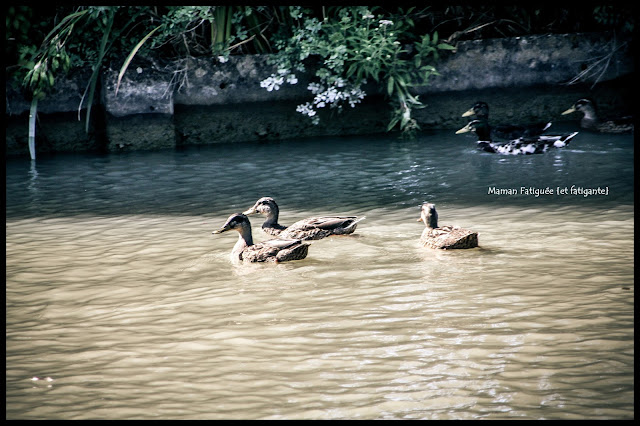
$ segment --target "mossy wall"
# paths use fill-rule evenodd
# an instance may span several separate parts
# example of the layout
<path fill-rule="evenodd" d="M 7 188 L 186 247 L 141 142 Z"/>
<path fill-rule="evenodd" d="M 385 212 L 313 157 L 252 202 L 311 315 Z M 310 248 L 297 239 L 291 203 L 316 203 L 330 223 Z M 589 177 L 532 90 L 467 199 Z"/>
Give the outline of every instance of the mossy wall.
<path fill-rule="evenodd" d="M 36 147 L 38 152 L 107 151 L 162 149 L 179 146 L 330 135 L 347 135 L 385 132 L 391 111 L 377 86 L 369 84 L 364 102 L 353 109 L 347 106 L 342 111 L 328 110 L 321 114 L 321 122 L 317 127 L 295 109 L 296 105 L 308 101 L 311 95 L 306 89 L 312 75 L 300 75 L 298 85 L 282 85 L 281 90 L 269 92 L 260 86 L 260 81 L 276 71 L 268 64 L 266 55 L 233 56 L 225 64 L 212 59 L 191 59 L 161 64 L 154 60 L 141 58 L 131 64 L 116 93 L 118 64 L 114 64 L 103 74 L 101 95 L 95 102 L 90 133 L 84 132 L 86 108 L 77 111 L 89 77 L 86 71 L 76 73 L 58 83 L 53 93 L 39 103 Z M 491 104 L 491 120 L 497 122 L 514 121 L 521 122 L 564 119 L 577 121 L 577 117 L 560 116 L 578 97 L 594 97 L 604 115 L 629 108 L 634 68 L 633 56 L 629 47 L 616 49 L 597 85 L 592 89 L 593 80 L 573 85 L 564 84 L 621 44 L 608 34 L 568 34 L 468 41 L 458 43 L 456 52 L 445 56 L 436 66 L 441 75 L 433 78 L 428 86 L 416 90 L 426 107 L 414 111 L 414 116 L 423 129 L 459 128 L 467 122 L 459 116 L 476 101 L 481 99 Z M 16 89 L 7 86 L 6 155 L 27 155 L 27 129 L 29 104 Z"/>

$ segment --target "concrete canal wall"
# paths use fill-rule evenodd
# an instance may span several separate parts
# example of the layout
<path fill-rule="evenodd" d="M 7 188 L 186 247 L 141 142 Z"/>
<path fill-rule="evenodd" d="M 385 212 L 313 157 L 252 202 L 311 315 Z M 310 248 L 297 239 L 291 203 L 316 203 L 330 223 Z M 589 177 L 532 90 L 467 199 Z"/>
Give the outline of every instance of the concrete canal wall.
<path fill-rule="evenodd" d="M 258 84 L 276 70 L 268 64 L 266 55 L 232 56 L 225 64 L 211 58 L 203 59 L 190 58 L 168 63 L 160 63 L 152 59 L 136 58 L 127 70 L 116 94 L 116 84 L 120 63 L 104 71 L 101 80 L 101 92 L 93 106 L 91 132 L 84 132 L 86 105 L 77 110 L 90 77 L 88 72 L 77 72 L 60 81 L 53 92 L 38 104 L 37 152 L 108 151 L 173 148 L 179 146 L 330 135 L 348 135 L 385 132 L 391 113 L 379 88 L 369 85 L 363 103 L 352 109 L 347 106 L 340 114 L 333 110 L 321 115 L 321 123 L 316 126 L 295 110 L 296 106 L 312 99 L 307 87 L 310 75 L 299 75 L 297 85 L 284 84 L 278 91 L 268 92 Z M 492 121 L 534 121 L 565 118 L 559 114 L 580 97 L 593 96 L 604 114 L 628 107 L 631 86 L 627 82 L 634 71 L 634 59 L 630 48 L 609 33 L 535 36 L 458 42 L 456 53 L 447 54 L 435 65 L 440 75 L 433 78 L 428 85 L 416 90 L 426 107 L 413 112 L 422 129 L 460 128 L 467 121 L 459 116 L 477 100 L 482 99 L 490 104 Z M 6 155 L 28 155 L 27 138 L 29 102 L 14 88 L 7 86 L 6 131 Z M 579 84 L 567 85 L 569 81 L 594 64 L 593 78 Z M 595 77 L 599 77 L 599 83 L 591 90 Z"/>

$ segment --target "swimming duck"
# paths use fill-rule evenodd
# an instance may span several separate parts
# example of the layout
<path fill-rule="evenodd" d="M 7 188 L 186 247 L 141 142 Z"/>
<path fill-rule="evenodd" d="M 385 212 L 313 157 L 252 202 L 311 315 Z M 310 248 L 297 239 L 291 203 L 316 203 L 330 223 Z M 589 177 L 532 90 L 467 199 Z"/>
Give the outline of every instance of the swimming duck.
<path fill-rule="evenodd" d="M 616 120 L 600 121 L 597 114 L 595 103 L 589 99 L 584 98 L 577 101 L 568 109 L 561 114 L 566 115 L 575 112 L 583 112 L 583 117 L 580 123 L 581 127 L 585 129 L 592 130 L 604 133 L 625 133 L 634 131 L 634 126 L 632 117 L 626 117 Z"/>
<path fill-rule="evenodd" d="M 309 244 L 304 244 L 300 240 L 290 239 L 275 239 L 262 242 L 258 244 L 253 243 L 250 221 L 246 215 L 240 213 L 236 213 L 231 215 L 220 229 L 212 232 L 214 234 L 220 234 L 229 230 L 236 230 L 239 234 L 239 238 L 232 250 L 231 255 L 232 262 L 240 261 L 255 262 L 280 262 L 304 259 L 308 253 Z"/>
<path fill-rule="evenodd" d="M 265 221 L 262 226 L 263 231 L 271 235 L 278 236 L 281 238 L 290 238 L 304 240 L 318 240 L 333 235 L 344 235 L 354 233 L 358 222 L 366 217 L 359 218 L 355 216 L 332 216 L 312 217 L 298 221 L 288 227 L 278 224 L 279 209 L 273 198 L 269 197 L 263 197 L 258 200 L 253 207 L 243 212 L 246 216 L 257 213 L 266 216 Z"/>
<path fill-rule="evenodd" d="M 420 242 L 423 246 L 438 249 L 464 249 L 473 248 L 478 246 L 478 233 L 470 230 L 447 225 L 438 227 L 438 214 L 434 204 L 425 202 L 421 207 L 421 217 L 417 220 L 424 222 L 426 227 L 421 235 Z"/>
<path fill-rule="evenodd" d="M 563 135 L 541 135 L 529 137 L 522 137 L 512 140 L 504 142 L 494 142 L 491 137 L 491 128 L 486 120 L 480 120 L 476 119 L 471 121 L 464 127 L 455 132 L 458 134 L 473 131 L 477 134 L 478 140 L 478 148 L 486 152 L 503 154 L 508 155 L 531 154 L 538 154 L 546 152 L 551 147 L 560 148 L 568 145 L 571 140 L 579 133 L 575 132 Z"/>
<path fill-rule="evenodd" d="M 545 123 L 538 123 L 527 125 L 519 125 L 505 124 L 493 126 L 491 128 L 491 134 L 499 138 L 512 140 L 521 137 L 527 137 L 540 135 L 551 126 L 552 122 L 547 122 Z M 489 107 L 487 103 L 482 101 L 478 101 L 467 111 L 461 116 L 464 117 L 475 115 L 477 119 L 484 120 L 488 122 L 489 118 Z"/>

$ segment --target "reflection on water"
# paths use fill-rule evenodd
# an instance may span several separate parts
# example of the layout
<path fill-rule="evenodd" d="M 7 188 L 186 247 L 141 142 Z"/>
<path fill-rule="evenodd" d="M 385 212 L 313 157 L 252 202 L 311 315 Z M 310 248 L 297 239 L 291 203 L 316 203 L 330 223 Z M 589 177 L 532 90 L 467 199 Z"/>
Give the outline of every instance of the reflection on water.
<path fill-rule="evenodd" d="M 179 151 L 100 156 L 66 155 L 39 158 L 37 164 L 15 159 L 7 162 L 6 418 L 205 419 L 536 419 L 633 418 L 634 371 L 633 316 L 633 136 L 580 134 L 569 148 L 538 156 L 500 157 L 475 151 L 473 139 L 439 131 L 408 142 L 385 137 L 324 139 L 263 144 L 229 145 Z M 274 197 L 280 206 L 282 224 L 323 213 L 367 215 L 354 235 L 314 241 L 305 260 L 275 265 L 232 265 L 228 257 L 237 235 L 211 235 L 232 212 L 244 210 L 265 194 Z M 419 203 L 436 202 L 442 224 L 457 224 L 480 232 L 480 249 L 444 252 L 420 248 Z M 608 195 L 489 194 L 489 188 L 608 188 Z M 258 217 L 251 217 L 256 241 L 264 240 Z"/>

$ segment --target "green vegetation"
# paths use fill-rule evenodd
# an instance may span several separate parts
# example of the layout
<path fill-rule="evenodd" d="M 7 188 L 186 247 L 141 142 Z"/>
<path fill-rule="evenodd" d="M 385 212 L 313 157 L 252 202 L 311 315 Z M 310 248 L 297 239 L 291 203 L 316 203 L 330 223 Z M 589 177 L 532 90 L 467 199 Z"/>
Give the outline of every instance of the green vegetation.
<path fill-rule="evenodd" d="M 341 109 L 347 102 L 352 108 L 366 96 L 363 87 L 369 79 L 385 89 L 395 111 L 388 127 L 389 131 L 398 124 L 403 132 L 410 132 L 418 128 L 416 121 L 411 118 L 411 108 L 421 106 L 420 100 L 409 92 L 412 87 L 427 84 L 429 76 L 437 74 L 435 66 L 439 50 L 455 50 L 452 45 L 438 41 L 438 33 L 416 35 L 413 17 L 414 7 L 405 11 L 400 9 L 392 15 L 377 13 L 380 8 L 356 7 L 336 7 L 328 9 L 322 20 L 314 16 L 311 10 L 291 6 L 292 25 L 287 27 L 290 31 L 275 42 L 279 52 L 271 59 L 279 67 L 277 72 L 261 82 L 261 86 L 270 91 L 276 90 L 285 82 L 292 84 L 298 83 L 294 72 L 307 70 L 305 62 L 311 58 L 317 80 L 309 84 L 308 88 L 314 96 L 312 101 L 298 106 L 297 111 L 311 117 L 314 123 L 318 122 L 318 109 L 328 107 Z"/>
<path fill-rule="evenodd" d="M 120 79 L 135 56 L 169 59 L 209 56 L 223 62 L 232 54 L 272 53 L 279 72 L 263 79 L 260 84 L 267 90 L 276 90 L 284 83 L 297 84 L 296 72 L 312 70 L 315 80 L 309 87 L 311 101 L 297 108 L 315 122 L 319 120 L 318 110 L 326 107 L 340 109 L 347 104 L 353 107 L 363 99 L 367 81 L 383 89 L 393 109 L 388 129 L 399 127 L 404 133 L 414 131 L 418 126 L 411 117 L 411 110 L 422 105 L 410 89 L 429 83 L 429 77 L 436 74 L 438 60 L 443 51 L 452 51 L 456 41 L 465 39 L 515 36 L 545 33 L 561 33 L 612 29 L 630 34 L 634 29 L 635 17 L 633 6 L 616 3 L 590 7 L 542 7 L 538 5 L 483 5 L 463 6 L 435 5 L 417 8 L 345 6 L 322 7 L 262 6 L 37 6 L 7 6 L 5 55 L 7 82 L 21 87 L 31 102 L 34 121 L 38 103 L 55 85 L 56 78 L 72 69 L 91 69 L 92 75 L 79 108 L 87 106 L 86 131 L 101 69 L 109 62 L 120 69 Z"/>
<path fill-rule="evenodd" d="M 7 39 L 5 53 L 11 64 L 7 67 L 8 81 L 15 85 L 20 84 L 28 98 L 32 99 L 29 129 L 29 142 L 31 158 L 35 159 L 34 141 L 37 104 L 55 85 L 56 77 L 74 67 L 90 67 L 92 74 L 84 95 L 78 109 L 80 111 L 86 98 L 87 111 L 85 128 L 89 133 L 91 110 L 100 73 L 106 61 L 118 61 L 129 51 L 129 56 L 122 67 L 120 78 L 133 57 L 138 52 L 148 55 L 152 49 L 167 57 L 183 55 L 228 55 L 230 50 L 256 37 L 256 26 L 247 31 L 239 26 L 240 16 L 248 16 L 249 8 L 201 6 L 156 7 L 152 6 L 132 7 L 108 7 L 86 6 L 76 8 L 39 6 L 37 10 L 27 6 L 8 6 L 6 15 Z M 239 37 L 243 39 L 234 46 L 229 45 Z M 152 35 L 151 42 L 146 46 L 142 45 Z M 236 32 L 231 32 L 235 24 Z"/>

